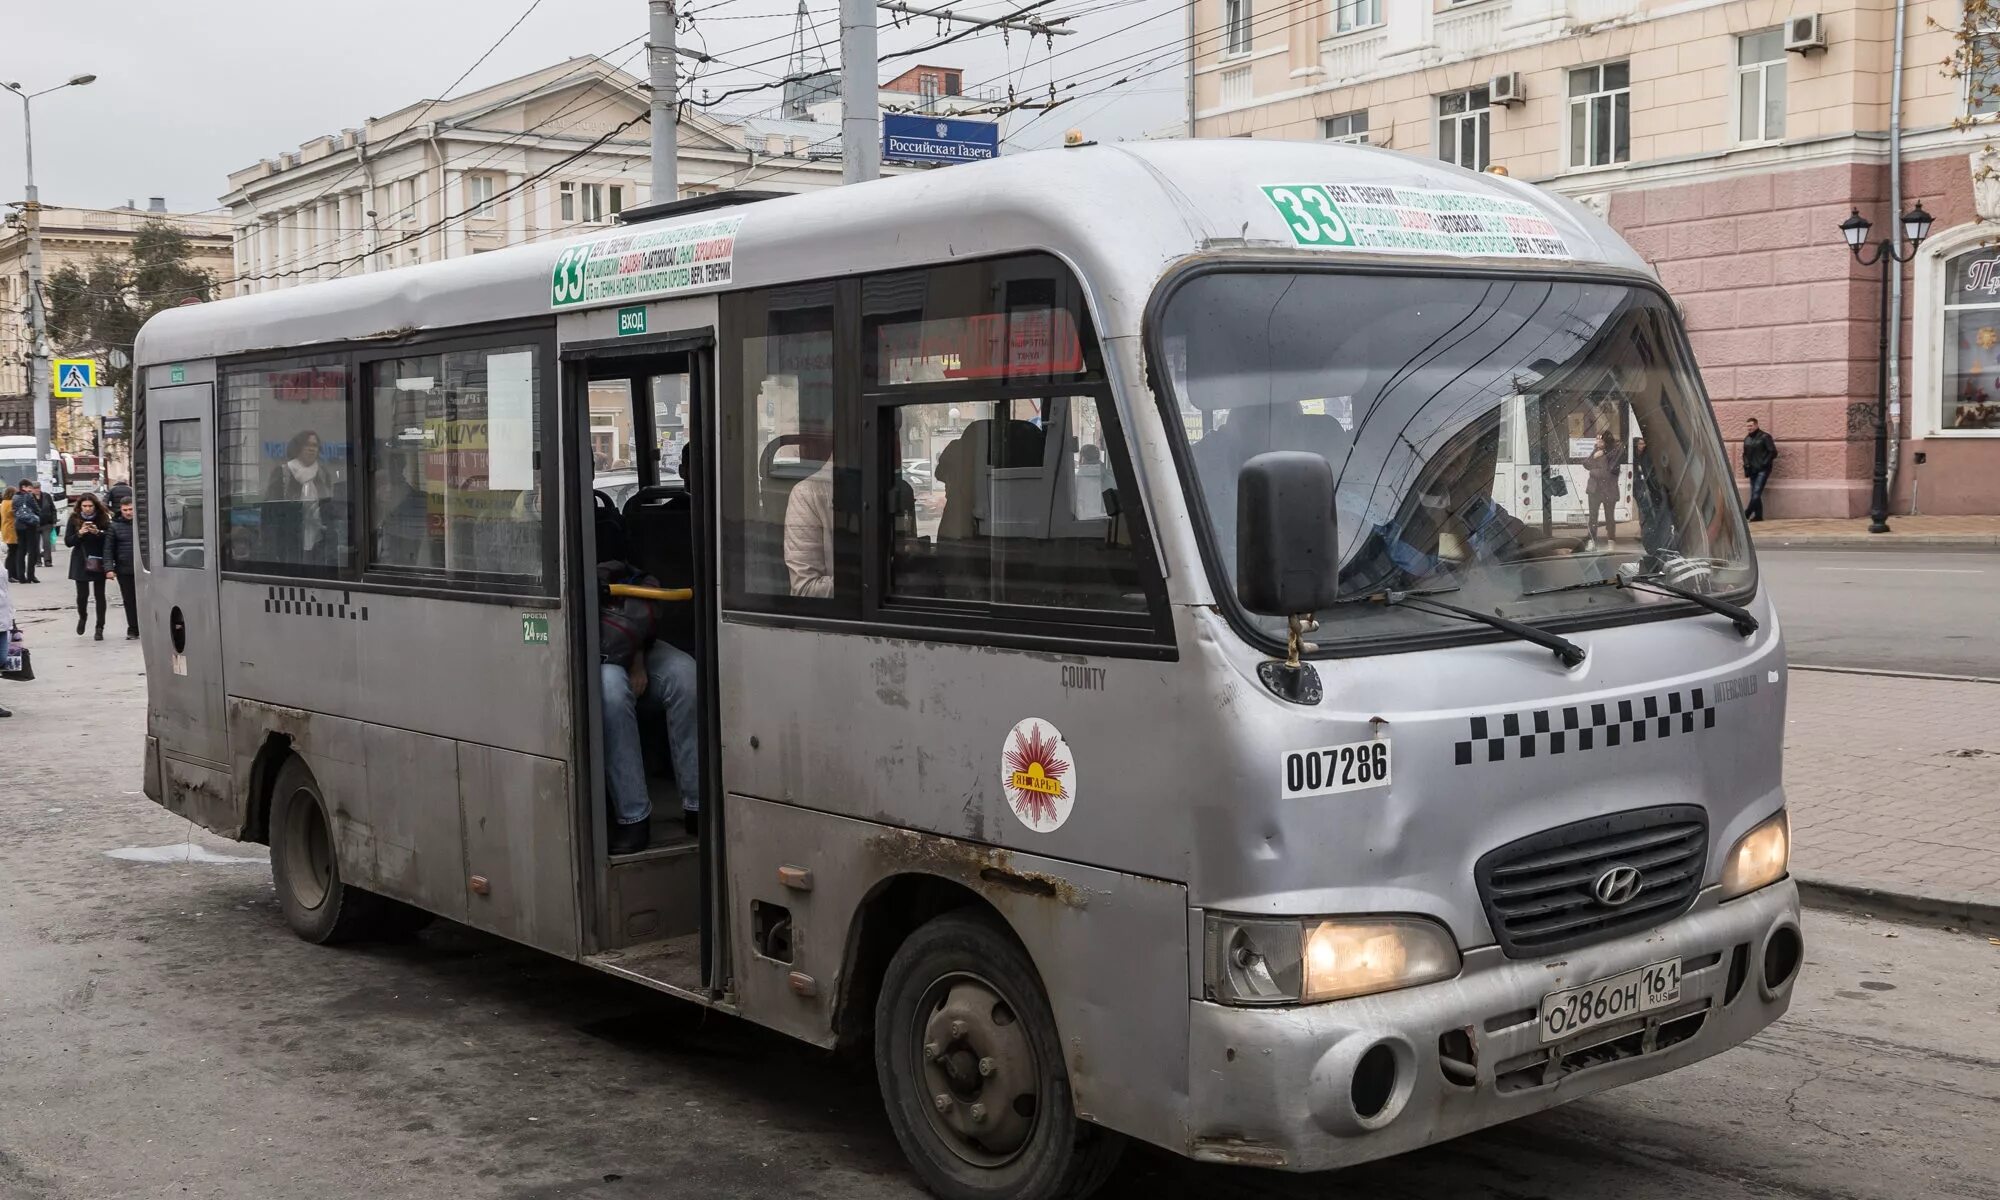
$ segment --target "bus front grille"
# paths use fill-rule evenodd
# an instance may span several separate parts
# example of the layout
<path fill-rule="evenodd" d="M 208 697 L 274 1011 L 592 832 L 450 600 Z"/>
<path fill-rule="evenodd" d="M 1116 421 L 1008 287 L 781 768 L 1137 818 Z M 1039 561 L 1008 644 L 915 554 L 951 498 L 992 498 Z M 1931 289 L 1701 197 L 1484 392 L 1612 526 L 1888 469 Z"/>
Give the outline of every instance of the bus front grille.
<path fill-rule="evenodd" d="M 1623 812 L 1572 823 L 1525 837 L 1486 853 L 1474 867 L 1479 894 L 1494 935 L 1507 957 L 1522 958 L 1561 952 L 1663 923 L 1685 912 L 1702 886 L 1708 836 L 1705 810 L 1697 806 L 1669 806 Z M 1636 884 L 1627 873 L 1614 870 L 1622 867 L 1637 872 Z"/>

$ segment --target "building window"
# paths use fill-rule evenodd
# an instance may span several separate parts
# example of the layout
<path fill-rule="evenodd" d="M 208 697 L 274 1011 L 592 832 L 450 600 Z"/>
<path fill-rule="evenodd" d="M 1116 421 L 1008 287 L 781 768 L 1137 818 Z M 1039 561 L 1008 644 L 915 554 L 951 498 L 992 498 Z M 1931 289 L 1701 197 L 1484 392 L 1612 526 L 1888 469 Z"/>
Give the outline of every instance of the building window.
<path fill-rule="evenodd" d="M 1223 72 L 1220 76 L 1220 100 L 1223 105 L 1247 104 L 1252 98 L 1251 73 L 1249 66 Z"/>
<path fill-rule="evenodd" d="M 542 584 L 546 538 L 540 447 L 540 383 L 534 346 L 507 346 L 391 359 L 369 364 L 372 413 L 369 569 L 386 573 L 450 580 Z"/>
<path fill-rule="evenodd" d="M 1336 0 L 1334 16 L 1334 27 L 1336 32 L 1345 32 L 1383 24 L 1383 0 Z"/>
<path fill-rule="evenodd" d="M 559 212 L 560 220 L 567 222 L 576 221 L 576 184 L 572 182 L 562 182 L 559 186 Z"/>
<path fill-rule="evenodd" d="M 1948 260 L 1944 274 L 1942 391 L 1937 426 L 1940 431 L 2000 431 L 2000 250 L 1981 244 Z"/>
<path fill-rule="evenodd" d="M 1366 145 L 1369 140 L 1369 114 L 1367 109 L 1324 118 L 1321 123 L 1323 139 L 1336 143 Z"/>
<path fill-rule="evenodd" d="M 1953 64 L 1962 68 L 1965 80 L 1967 113 L 1974 116 L 1993 115 L 2000 112 L 2000 26 L 1989 14 L 1965 37 L 1960 50 L 1953 55 Z M 1968 12 L 1967 20 L 1981 20 Z"/>
<path fill-rule="evenodd" d="M 566 185 L 565 189 L 576 185 L 577 198 L 580 202 L 581 220 L 586 223 L 601 223 L 606 220 L 606 186 L 601 184 Z M 569 219 L 568 214 L 572 207 L 565 197 L 565 219 Z M 614 208 L 612 212 L 619 211 Z"/>
<path fill-rule="evenodd" d="M 338 578 L 352 566 L 349 418 L 345 368 L 341 364 L 301 362 L 231 371 L 224 376 L 219 431 L 222 561 L 224 569 Z"/>
<path fill-rule="evenodd" d="M 1629 162 L 1630 154 L 1630 62 L 1615 62 L 1569 71 L 1569 163 L 1571 167 L 1598 167 Z"/>
<path fill-rule="evenodd" d="M 1484 171 L 1490 163 L 1490 128 L 1489 87 L 1483 86 L 1467 90 L 1438 96 L 1438 155 L 1440 159 L 1471 170 Z"/>
<path fill-rule="evenodd" d="M 1740 141 L 1751 142 L 1781 139 L 1785 136 L 1787 60 L 1781 28 L 1742 36 L 1738 40 L 1738 64 L 1737 77 L 1739 116 L 1738 135 Z"/>
<path fill-rule="evenodd" d="M 1224 54 L 1246 53 L 1252 48 L 1252 25 L 1251 0 L 1223 0 L 1223 21 L 1225 36 Z"/>
<path fill-rule="evenodd" d="M 623 196 L 624 188 L 620 185 L 609 185 L 608 190 L 608 205 L 609 213 L 613 215 L 621 214 L 624 206 Z"/>
<path fill-rule="evenodd" d="M 484 210 L 492 200 L 494 192 L 494 177 L 486 175 L 468 175 L 465 180 L 465 198 L 467 211 L 476 213 Z"/>

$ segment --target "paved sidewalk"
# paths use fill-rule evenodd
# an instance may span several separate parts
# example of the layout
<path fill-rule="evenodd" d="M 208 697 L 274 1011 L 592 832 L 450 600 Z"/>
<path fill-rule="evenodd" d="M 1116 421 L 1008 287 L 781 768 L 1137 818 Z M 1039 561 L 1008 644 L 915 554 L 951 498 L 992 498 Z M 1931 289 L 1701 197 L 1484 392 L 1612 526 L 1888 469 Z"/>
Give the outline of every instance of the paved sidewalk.
<path fill-rule="evenodd" d="M 1851 896 L 1883 892 L 1885 908 L 1909 908 L 1895 897 L 1926 901 L 1938 916 L 1985 908 L 1985 923 L 2000 911 L 2000 684 L 1832 672 L 1794 670 L 1790 677 L 1785 778 L 1794 836 L 1793 868 L 1803 884 L 1817 883 Z"/>
<path fill-rule="evenodd" d="M 1750 524 L 1755 542 L 1762 548 L 1893 548 L 1897 546 L 1921 546 L 1927 548 L 2000 548 L 2000 515 L 1948 516 L 1915 515 L 1888 517 L 1891 534 L 1872 535 L 1867 532 L 1868 517 L 1836 520 L 1819 519 L 1773 519 Z"/>

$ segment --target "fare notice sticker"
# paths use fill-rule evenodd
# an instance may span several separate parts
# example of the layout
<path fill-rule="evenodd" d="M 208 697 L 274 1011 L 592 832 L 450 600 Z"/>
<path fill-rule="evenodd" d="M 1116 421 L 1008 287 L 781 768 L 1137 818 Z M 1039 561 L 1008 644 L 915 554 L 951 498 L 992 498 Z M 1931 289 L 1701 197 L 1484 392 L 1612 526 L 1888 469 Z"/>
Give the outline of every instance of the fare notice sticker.
<path fill-rule="evenodd" d="M 1391 744 L 1388 737 L 1312 749 L 1287 751 L 1281 757 L 1280 795 L 1285 799 L 1311 797 L 1388 786 L 1391 780 Z"/>
<path fill-rule="evenodd" d="M 1296 246 L 1477 257 L 1571 258 L 1571 251 L 1559 230 L 1538 207 L 1523 200 L 1493 194 L 1384 185 L 1299 183 L 1262 186 L 1261 191 L 1281 216 Z"/>

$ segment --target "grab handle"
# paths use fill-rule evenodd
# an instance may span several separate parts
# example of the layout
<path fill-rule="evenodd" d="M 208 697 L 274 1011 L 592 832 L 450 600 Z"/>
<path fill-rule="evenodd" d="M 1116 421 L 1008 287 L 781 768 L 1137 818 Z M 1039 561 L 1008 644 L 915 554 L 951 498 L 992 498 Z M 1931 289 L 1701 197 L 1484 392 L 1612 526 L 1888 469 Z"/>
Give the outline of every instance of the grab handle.
<path fill-rule="evenodd" d="M 693 591 L 689 588 L 658 588 L 629 584 L 612 584 L 607 587 L 613 597 L 625 597 L 668 602 L 685 602 L 693 600 Z"/>

